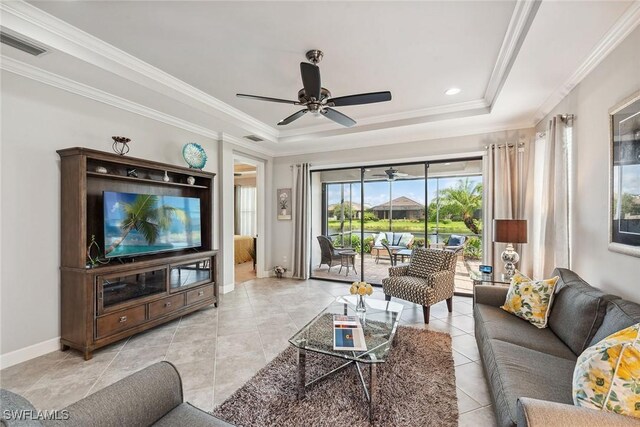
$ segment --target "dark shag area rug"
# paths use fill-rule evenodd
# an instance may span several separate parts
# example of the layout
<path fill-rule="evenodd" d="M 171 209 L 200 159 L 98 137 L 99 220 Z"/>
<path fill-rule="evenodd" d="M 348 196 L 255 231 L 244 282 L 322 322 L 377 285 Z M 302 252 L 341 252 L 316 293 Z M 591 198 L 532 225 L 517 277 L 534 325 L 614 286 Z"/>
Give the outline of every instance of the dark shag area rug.
<path fill-rule="evenodd" d="M 355 367 L 351 366 L 307 388 L 305 400 L 298 401 L 296 395 L 297 365 L 297 350 L 290 346 L 263 368 L 248 382 L 213 411 L 214 415 L 238 426 L 369 426 L 368 407 Z M 373 424 L 377 426 L 457 426 L 458 418 L 454 363 L 452 358 L 451 339 L 448 334 L 408 327 L 399 327 L 397 340 L 386 362 L 377 366 L 378 384 L 377 405 Z M 307 382 L 344 363 L 335 358 L 307 351 Z M 368 385 L 368 369 L 362 370 Z"/>

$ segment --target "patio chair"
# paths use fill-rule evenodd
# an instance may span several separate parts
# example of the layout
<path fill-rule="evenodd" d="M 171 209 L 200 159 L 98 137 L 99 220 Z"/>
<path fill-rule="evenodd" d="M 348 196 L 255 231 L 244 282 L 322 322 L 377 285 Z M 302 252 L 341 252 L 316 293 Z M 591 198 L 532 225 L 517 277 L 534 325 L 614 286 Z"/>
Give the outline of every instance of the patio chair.
<path fill-rule="evenodd" d="M 334 247 L 332 241 L 327 237 L 322 235 L 318 235 L 317 239 L 319 243 L 321 251 L 321 259 L 320 264 L 318 268 L 320 268 L 323 264 L 327 264 L 329 267 L 329 272 L 333 265 L 334 261 L 337 261 L 337 265 L 341 265 L 341 251 Z"/>
<path fill-rule="evenodd" d="M 448 312 L 452 312 L 452 301 L 455 286 L 454 281 L 457 259 L 455 252 L 422 248 L 416 248 L 413 252 L 411 259 L 408 265 L 389 267 L 389 277 L 382 280 L 385 298 L 388 302 L 393 296 L 423 306 L 424 323 L 429 324 L 430 305 L 431 306 L 443 300 L 447 301 Z"/>
<path fill-rule="evenodd" d="M 381 244 L 386 251 L 388 255 L 390 260 L 391 266 L 395 266 L 396 265 L 396 261 L 392 250 L 388 244 L 384 242 L 381 242 Z"/>

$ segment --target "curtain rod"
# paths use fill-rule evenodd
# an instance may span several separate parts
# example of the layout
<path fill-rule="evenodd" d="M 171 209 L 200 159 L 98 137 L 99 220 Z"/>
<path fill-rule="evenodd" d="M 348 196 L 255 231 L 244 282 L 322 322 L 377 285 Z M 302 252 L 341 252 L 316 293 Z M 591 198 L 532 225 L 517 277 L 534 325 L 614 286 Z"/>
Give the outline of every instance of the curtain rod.
<path fill-rule="evenodd" d="M 519 147 L 523 147 L 527 144 L 524 142 L 520 142 L 516 143 L 506 143 L 508 144 L 497 145 L 498 150 L 499 149 L 507 147 L 510 148 L 516 147 L 516 145 Z M 492 146 L 491 145 L 487 145 L 483 148 L 488 149 Z"/>

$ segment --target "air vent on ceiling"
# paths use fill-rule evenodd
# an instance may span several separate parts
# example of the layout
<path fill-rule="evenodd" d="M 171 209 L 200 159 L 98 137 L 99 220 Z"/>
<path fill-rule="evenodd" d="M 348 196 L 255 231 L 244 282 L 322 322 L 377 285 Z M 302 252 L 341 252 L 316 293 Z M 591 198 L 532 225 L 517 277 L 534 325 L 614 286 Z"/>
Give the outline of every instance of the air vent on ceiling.
<path fill-rule="evenodd" d="M 47 52 L 46 49 L 43 48 L 26 39 L 8 33 L 4 31 L 0 31 L 0 42 L 7 45 L 15 48 L 34 56 L 38 56 Z"/>
<path fill-rule="evenodd" d="M 263 141 L 263 139 L 255 135 L 246 135 L 248 136 L 244 136 L 244 138 L 250 140 L 254 142 L 259 142 Z"/>

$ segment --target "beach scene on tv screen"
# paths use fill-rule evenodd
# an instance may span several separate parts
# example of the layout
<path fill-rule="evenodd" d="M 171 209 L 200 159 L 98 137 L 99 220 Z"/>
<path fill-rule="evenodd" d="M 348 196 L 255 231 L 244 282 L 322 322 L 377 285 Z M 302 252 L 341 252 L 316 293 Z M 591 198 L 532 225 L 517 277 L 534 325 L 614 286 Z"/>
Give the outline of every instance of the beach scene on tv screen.
<path fill-rule="evenodd" d="M 200 199 L 182 197 L 110 192 L 104 192 L 104 248 L 106 257 L 118 257 L 155 252 L 168 251 L 201 246 L 201 222 Z"/>

